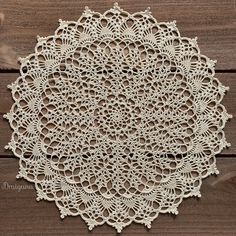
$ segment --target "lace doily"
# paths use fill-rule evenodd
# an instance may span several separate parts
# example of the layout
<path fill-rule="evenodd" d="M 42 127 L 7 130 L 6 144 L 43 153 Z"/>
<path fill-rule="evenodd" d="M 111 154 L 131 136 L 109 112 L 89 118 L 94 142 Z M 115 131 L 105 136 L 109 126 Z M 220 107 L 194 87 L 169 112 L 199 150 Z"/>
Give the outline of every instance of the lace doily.
<path fill-rule="evenodd" d="M 60 25 L 53 36 L 43 38 L 39 37 L 34 53 L 24 58 L 20 58 L 21 66 L 21 75 L 11 86 L 14 103 L 9 113 L 4 116 L 8 119 L 13 130 L 12 138 L 7 146 L 19 159 L 20 170 L 17 176 L 34 183 L 37 191 L 37 198 L 55 202 L 63 218 L 68 215 L 80 215 L 87 223 L 90 229 L 105 222 L 116 228 L 118 232 L 134 221 L 151 227 L 151 222 L 161 213 L 178 213 L 177 208 L 184 198 L 194 196 L 200 197 L 200 188 L 203 178 L 217 172 L 215 155 L 227 146 L 223 129 L 227 120 L 231 117 L 220 103 L 227 89 L 214 76 L 214 61 L 201 54 L 195 39 L 181 37 L 175 23 L 157 22 L 149 10 L 132 14 L 124 11 L 116 3 L 113 8 L 102 14 L 86 9 L 78 21 L 60 21 Z"/>

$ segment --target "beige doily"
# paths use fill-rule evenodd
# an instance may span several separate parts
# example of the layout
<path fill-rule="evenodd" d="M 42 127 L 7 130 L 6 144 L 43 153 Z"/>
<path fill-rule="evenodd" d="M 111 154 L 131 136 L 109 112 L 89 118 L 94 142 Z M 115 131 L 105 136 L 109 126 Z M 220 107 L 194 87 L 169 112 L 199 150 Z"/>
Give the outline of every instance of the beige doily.
<path fill-rule="evenodd" d="M 35 183 L 38 198 L 56 202 L 62 217 L 69 215 L 80 215 L 87 223 L 90 229 L 105 222 L 116 228 L 118 232 L 134 221 L 151 227 L 151 222 L 161 213 L 178 213 L 177 208 L 184 198 L 194 196 L 200 197 L 200 188 L 203 178 L 218 172 L 216 166 L 215 155 L 228 145 L 225 138 L 223 129 L 227 120 L 231 117 L 220 103 L 227 89 L 215 78 L 214 68 L 215 62 L 201 54 L 195 39 L 181 37 L 175 23 L 157 22 L 149 10 L 132 14 L 124 11 L 116 3 L 113 8 L 102 14 L 86 9 L 78 21 L 60 21 L 60 25 L 53 36 L 43 38 L 39 37 L 34 53 L 21 60 L 21 75 L 11 86 L 14 103 L 10 112 L 6 115 L 13 130 L 12 138 L 7 147 L 19 158 L 20 168 L 18 176 Z"/>

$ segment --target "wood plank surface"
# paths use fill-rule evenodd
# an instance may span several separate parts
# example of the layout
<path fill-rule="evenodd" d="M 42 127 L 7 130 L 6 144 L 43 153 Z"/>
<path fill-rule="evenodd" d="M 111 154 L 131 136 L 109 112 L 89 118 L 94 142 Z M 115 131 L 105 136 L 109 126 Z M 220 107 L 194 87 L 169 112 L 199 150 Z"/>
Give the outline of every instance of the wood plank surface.
<path fill-rule="evenodd" d="M 217 73 L 216 76 L 226 86 L 230 86 L 230 89 L 224 98 L 222 103 L 224 104 L 227 109 L 228 113 L 232 114 L 233 118 L 227 122 L 225 129 L 225 133 L 226 135 L 227 141 L 231 143 L 231 147 L 223 150 L 223 152 L 219 155 L 234 155 L 236 152 L 236 142 L 233 141 L 236 140 L 236 134 L 235 130 L 236 124 L 236 105 L 235 101 L 236 93 L 236 73 Z M 10 91 L 7 87 L 7 85 L 15 81 L 18 76 L 18 73 L 0 73 L 0 128 L 1 132 L 0 139 L 0 159 L 2 155 L 8 156 L 12 155 L 11 151 L 4 150 L 4 146 L 10 141 L 11 133 L 12 132 L 8 124 L 7 120 L 1 116 L 9 111 L 13 101 L 12 100 Z"/>
<path fill-rule="evenodd" d="M 236 39 L 236 11 L 235 0 L 199 0 L 195 1 L 191 0 L 183 0 L 179 1 L 173 0 L 149 0 L 145 1 L 129 0 L 130 1 L 120 0 L 119 3 L 121 7 L 130 12 L 142 11 L 149 6 L 155 18 L 159 21 L 170 21 L 177 20 L 177 25 L 182 36 L 191 37 L 198 37 L 198 42 L 202 53 L 208 56 L 212 59 L 218 59 L 217 69 L 222 70 L 231 70 L 236 69 L 236 49 L 235 45 Z M 88 1 L 82 0 L 72 0 L 68 1 L 56 0 L 52 1 L 46 0 L 0 0 L 0 69 L 13 69 L 20 68 L 16 60 L 19 56 L 24 57 L 34 51 L 37 35 L 44 36 L 52 35 L 57 27 L 59 18 L 66 20 L 77 20 L 80 16 L 86 5 L 96 11 L 103 12 L 112 7 L 114 0 L 92 0 Z"/>
<path fill-rule="evenodd" d="M 120 0 L 119 5 L 125 10 L 132 12 L 142 11 L 150 6 L 153 16 L 159 21 L 177 21 L 177 25 L 182 36 L 193 38 L 197 36 L 201 53 L 217 61 L 216 70 L 216 76 L 226 86 L 231 87 L 223 100 L 228 112 L 235 117 L 226 123 L 225 132 L 227 140 L 232 146 L 217 156 L 217 167 L 221 173 L 217 176 L 211 176 L 204 180 L 201 189 L 202 198 L 192 198 L 185 199 L 178 209 L 179 215 L 162 214 L 152 223 L 152 227 L 149 231 L 145 226 L 133 223 L 122 231 L 122 236 L 132 236 L 136 235 L 143 236 L 164 236 L 168 235 L 187 236 L 232 236 L 236 235 L 236 0 L 138 0 Z M 59 236 L 70 235 L 83 236 L 87 235 L 106 236 L 118 235 L 114 229 L 106 224 L 95 228 L 91 233 L 84 221 L 79 217 L 67 217 L 63 220 L 60 219 L 58 210 L 53 202 L 44 201 L 36 202 L 36 193 L 32 184 L 22 179 L 18 180 L 15 177 L 18 171 L 18 159 L 13 157 L 12 153 L 3 147 L 10 141 L 11 131 L 7 121 L 1 116 L 8 111 L 13 103 L 10 92 L 6 86 L 14 81 L 19 76 L 18 72 L 19 66 L 17 62 L 17 57 L 24 57 L 33 52 L 37 34 L 43 37 L 53 34 L 58 25 L 58 19 L 69 20 L 77 20 L 81 15 L 85 6 L 89 6 L 92 10 L 103 12 L 112 7 L 115 0 L 52 0 L 0 0 L 0 236 L 42 236 L 52 235 Z"/>
<path fill-rule="evenodd" d="M 220 236 L 227 235 L 231 236 L 236 235 L 236 187 L 236 163 L 234 159 L 228 158 L 218 158 L 216 162 L 221 175 L 215 176 L 211 176 L 204 180 L 202 185 L 201 192 L 202 196 L 200 199 L 194 198 L 185 199 L 179 208 L 179 215 L 175 216 L 168 214 L 161 214 L 152 224 L 152 228 L 149 230 L 142 225 L 134 223 L 124 229 L 121 235 L 127 236 L 140 235 L 147 235 L 151 236 L 164 235 L 187 235 L 185 236 L 193 235 Z M 79 217 L 67 217 L 63 220 L 60 219 L 59 212 L 56 208 L 55 204 L 44 201 L 36 202 L 36 194 L 33 185 L 24 180 L 16 180 L 15 178 L 18 168 L 18 159 L 1 158 L 0 161 L 0 179 L 1 183 L 0 196 L 0 235 L 21 236 L 58 235 L 74 235 L 78 236 L 93 235 L 99 236 L 106 235 L 118 235 L 114 229 L 106 225 L 95 227 L 93 231 L 89 232 L 86 223 Z"/>

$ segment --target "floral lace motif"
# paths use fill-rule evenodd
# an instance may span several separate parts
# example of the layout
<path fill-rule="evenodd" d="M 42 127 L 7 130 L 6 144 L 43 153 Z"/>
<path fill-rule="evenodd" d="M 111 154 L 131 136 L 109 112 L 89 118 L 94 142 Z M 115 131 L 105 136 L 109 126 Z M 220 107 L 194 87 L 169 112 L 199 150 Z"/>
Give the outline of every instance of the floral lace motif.
<path fill-rule="evenodd" d="M 227 89 L 214 76 L 214 62 L 205 56 L 201 55 L 195 39 L 181 37 L 175 23 L 158 23 L 148 10 L 130 15 L 115 4 L 113 8 L 102 14 L 92 11 L 87 8 L 79 20 L 70 22 L 61 21 L 55 35 L 44 38 L 39 37 L 34 53 L 25 58 L 21 58 L 21 75 L 11 86 L 14 103 L 10 112 L 6 115 L 13 130 L 12 138 L 8 146 L 20 160 L 20 168 L 18 176 L 35 183 L 38 198 L 56 202 L 62 218 L 67 215 L 80 215 L 88 224 L 90 229 L 105 222 L 115 227 L 119 232 L 133 221 L 144 224 L 149 227 L 158 214 L 167 212 L 177 214 L 177 207 L 185 197 L 196 196 L 200 197 L 200 188 L 202 179 L 214 173 L 218 173 L 215 162 L 215 155 L 228 145 L 223 130 L 227 119 L 231 117 L 220 103 Z"/>

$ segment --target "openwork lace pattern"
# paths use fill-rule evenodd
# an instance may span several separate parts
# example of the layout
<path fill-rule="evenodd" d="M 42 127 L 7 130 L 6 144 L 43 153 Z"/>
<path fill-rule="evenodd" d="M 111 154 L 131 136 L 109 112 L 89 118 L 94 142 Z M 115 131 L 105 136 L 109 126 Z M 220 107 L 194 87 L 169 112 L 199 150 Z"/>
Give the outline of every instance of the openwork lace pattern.
<path fill-rule="evenodd" d="M 37 198 L 55 202 L 63 218 L 68 215 L 80 215 L 87 223 L 90 229 L 105 222 L 116 228 L 118 232 L 134 221 L 151 227 L 151 222 L 161 213 L 178 213 L 177 208 L 184 198 L 194 196 L 200 197 L 200 188 L 203 178 L 218 172 L 214 156 L 227 146 L 223 129 L 227 120 L 230 116 L 220 102 L 228 88 L 222 85 L 215 76 L 214 69 L 215 62 L 201 54 L 196 39 L 181 37 L 175 23 L 157 22 L 149 10 L 132 14 L 124 11 L 116 3 L 113 8 L 102 14 L 86 9 L 78 21 L 62 21 L 52 37 L 39 37 L 34 53 L 24 58 L 20 58 L 21 66 L 21 75 L 11 86 L 14 103 L 9 113 L 5 115 L 13 130 L 12 138 L 7 146 L 19 159 L 20 167 L 18 176 L 34 183 L 37 191 Z"/>

